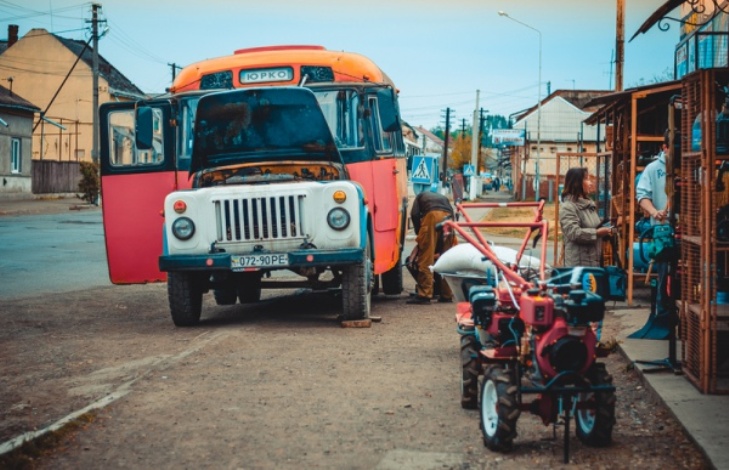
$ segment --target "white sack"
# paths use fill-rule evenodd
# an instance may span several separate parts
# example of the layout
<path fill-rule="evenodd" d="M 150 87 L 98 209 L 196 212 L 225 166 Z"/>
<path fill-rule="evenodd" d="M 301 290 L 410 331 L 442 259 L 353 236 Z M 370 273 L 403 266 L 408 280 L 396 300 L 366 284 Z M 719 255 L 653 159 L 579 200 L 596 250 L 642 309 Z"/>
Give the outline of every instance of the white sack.
<path fill-rule="evenodd" d="M 469 243 L 461 243 L 451 248 L 441 255 L 433 266 L 431 266 L 431 270 L 438 273 L 453 273 L 463 271 L 472 271 L 485 272 L 491 264 L 489 260 L 483 260 L 484 256 L 476 247 Z M 502 263 L 511 265 L 515 263 L 517 251 L 511 248 L 495 245 L 490 245 L 491 250 Z M 520 269 L 539 269 L 540 263 L 540 259 L 527 255 L 522 255 L 520 262 Z"/>

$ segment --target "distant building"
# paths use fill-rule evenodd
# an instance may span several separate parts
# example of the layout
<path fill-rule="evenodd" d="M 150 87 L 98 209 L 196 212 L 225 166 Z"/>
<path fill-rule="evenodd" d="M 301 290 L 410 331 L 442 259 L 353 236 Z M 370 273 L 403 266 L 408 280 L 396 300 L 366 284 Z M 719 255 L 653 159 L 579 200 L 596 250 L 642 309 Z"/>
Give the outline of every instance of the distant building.
<path fill-rule="evenodd" d="M 442 155 L 444 146 L 444 141 L 434 134 L 423 127 L 418 126 L 414 128 L 420 135 L 419 142 L 422 154 L 437 154 Z"/>
<path fill-rule="evenodd" d="M 539 152 L 539 173 L 543 178 L 556 173 L 556 154 L 567 152 L 594 152 L 599 148 L 604 151 L 605 131 L 604 127 L 584 124 L 584 120 L 597 110 L 598 106 L 588 106 L 589 102 L 597 97 L 611 93 L 613 90 L 556 90 L 541 101 L 541 119 L 536 105 L 514 116 L 513 129 L 525 129 L 527 141 L 525 150 L 527 158 L 526 175 L 535 175 L 536 156 Z M 537 153 L 537 144 L 540 140 L 539 151 Z"/>
<path fill-rule="evenodd" d="M 0 86 L 0 193 L 31 193 L 31 160 L 32 130 L 35 113 L 39 111 L 38 107 L 14 93 L 10 89 Z"/>
<path fill-rule="evenodd" d="M 0 81 L 12 80 L 12 88 L 14 92 L 40 107 L 38 111 L 45 119 L 40 120 L 40 114 L 35 118 L 33 135 L 32 158 L 36 160 L 90 161 L 93 141 L 92 126 L 94 112 L 92 108 L 93 94 L 93 51 L 91 45 L 83 41 L 62 38 L 43 29 L 31 29 L 23 38 L 18 38 L 18 27 L 10 24 L 7 41 L 0 41 Z M 99 54 L 98 104 L 113 101 L 129 101 L 145 98 L 144 93 Z"/>

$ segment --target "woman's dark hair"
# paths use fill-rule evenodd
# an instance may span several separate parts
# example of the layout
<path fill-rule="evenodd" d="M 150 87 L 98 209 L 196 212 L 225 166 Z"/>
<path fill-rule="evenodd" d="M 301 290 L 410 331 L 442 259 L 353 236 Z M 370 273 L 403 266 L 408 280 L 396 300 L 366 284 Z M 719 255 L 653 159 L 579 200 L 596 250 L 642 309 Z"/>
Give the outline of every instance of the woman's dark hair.
<path fill-rule="evenodd" d="M 570 168 L 566 173 L 564 186 L 562 194 L 562 199 L 564 200 L 566 195 L 572 198 L 585 197 L 583 184 L 584 180 L 587 175 L 587 169 L 582 167 Z"/>

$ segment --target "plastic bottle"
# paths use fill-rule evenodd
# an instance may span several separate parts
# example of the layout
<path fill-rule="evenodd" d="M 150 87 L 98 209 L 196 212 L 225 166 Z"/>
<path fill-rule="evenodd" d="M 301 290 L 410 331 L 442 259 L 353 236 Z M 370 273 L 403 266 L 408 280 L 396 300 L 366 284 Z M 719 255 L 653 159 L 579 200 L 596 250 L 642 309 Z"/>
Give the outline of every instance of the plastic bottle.
<path fill-rule="evenodd" d="M 726 87 L 721 87 L 725 94 L 725 100 L 720 113 L 718 113 L 716 120 L 716 153 L 720 155 L 729 154 L 729 94 L 726 93 L 729 91 Z"/>
<path fill-rule="evenodd" d="M 699 152 L 701 149 L 702 132 L 701 123 L 701 112 L 696 117 L 693 124 L 692 128 L 691 149 L 692 152 Z"/>

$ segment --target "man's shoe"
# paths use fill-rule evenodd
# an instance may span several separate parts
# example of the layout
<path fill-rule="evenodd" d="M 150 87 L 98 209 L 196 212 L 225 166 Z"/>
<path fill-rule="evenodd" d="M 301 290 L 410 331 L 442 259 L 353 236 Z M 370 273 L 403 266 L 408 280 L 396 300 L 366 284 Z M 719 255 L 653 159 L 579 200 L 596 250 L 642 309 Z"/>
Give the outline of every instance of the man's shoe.
<path fill-rule="evenodd" d="M 430 304 L 430 299 L 426 297 L 418 296 L 416 296 L 411 298 L 406 301 L 407 304 Z"/>
<path fill-rule="evenodd" d="M 438 300 L 439 303 L 453 303 L 453 299 L 451 298 L 446 298 L 440 297 Z"/>

